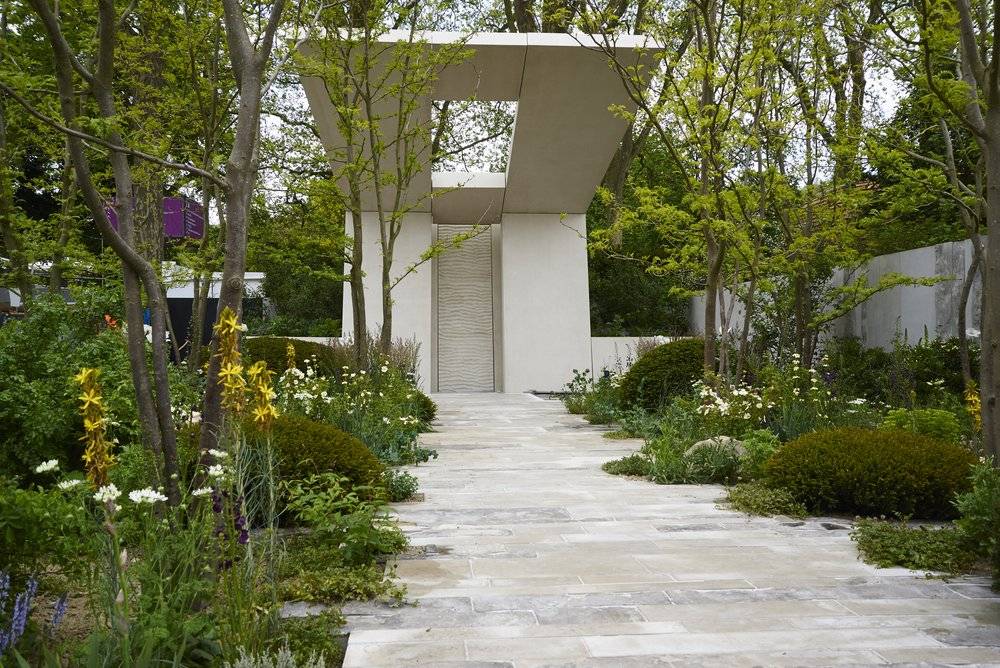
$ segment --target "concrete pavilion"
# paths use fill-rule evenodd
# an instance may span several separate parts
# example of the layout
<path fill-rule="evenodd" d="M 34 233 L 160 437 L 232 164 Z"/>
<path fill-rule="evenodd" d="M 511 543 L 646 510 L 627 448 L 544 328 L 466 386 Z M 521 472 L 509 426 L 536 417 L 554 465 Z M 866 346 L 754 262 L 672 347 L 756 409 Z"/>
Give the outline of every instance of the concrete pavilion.
<path fill-rule="evenodd" d="M 392 265 L 397 276 L 437 239 L 442 240 L 476 223 L 489 225 L 489 230 L 436 258 L 405 278 L 394 290 L 393 337 L 414 338 L 420 343 L 422 384 L 436 392 L 559 390 L 571 378 L 572 369 L 592 368 L 585 218 L 586 211 L 626 129 L 626 122 L 608 109 L 613 105 L 634 109 L 619 76 L 610 68 L 605 55 L 565 34 L 519 33 L 477 33 L 466 41 L 472 56 L 443 70 L 426 101 L 425 120 L 430 121 L 432 100 L 501 100 L 518 102 L 507 173 L 431 172 L 429 165 L 411 184 L 410 195 L 433 193 L 406 215 Z M 363 213 L 368 328 L 377 329 L 381 322 L 380 278 L 381 264 L 377 213 Z M 303 85 L 323 141 L 332 157 L 343 144 L 335 122 L 335 111 L 320 79 L 303 78 Z M 620 54 L 632 59 L 648 57 L 639 38 L 622 37 L 616 45 Z M 428 45 L 450 43 L 459 37 L 453 33 L 424 33 Z M 352 330 L 351 291 L 344 290 L 344 333 Z M 386 44 L 407 38 L 391 33 L 382 39 Z M 369 192 L 366 207 L 376 210 Z"/>

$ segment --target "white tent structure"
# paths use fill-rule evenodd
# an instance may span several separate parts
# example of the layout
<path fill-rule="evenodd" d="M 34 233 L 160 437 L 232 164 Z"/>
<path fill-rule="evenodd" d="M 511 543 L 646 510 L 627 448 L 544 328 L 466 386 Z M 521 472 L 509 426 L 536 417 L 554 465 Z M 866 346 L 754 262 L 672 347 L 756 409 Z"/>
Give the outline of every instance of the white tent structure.
<path fill-rule="evenodd" d="M 429 164 L 411 184 L 410 193 L 420 204 L 406 214 L 392 263 L 399 271 L 416 261 L 435 239 L 446 239 L 476 223 L 488 224 L 490 229 L 422 266 L 394 288 L 393 337 L 415 338 L 421 346 L 420 376 L 432 392 L 561 390 L 573 370 L 592 366 L 585 213 L 626 129 L 626 122 L 610 108 L 635 109 L 618 74 L 609 65 L 606 54 L 585 46 L 592 37 L 534 33 L 481 33 L 464 40 L 473 55 L 441 71 L 421 113 L 430 122 L 432 100 L 516 100 L 516 117 L 506 173 L 432 172 Z M 377 329 L 381 322 L 379 222 L 369 192 L 364 195 L 364 256 L 366 315 L 369 328 Z M 343 143 L 337 128 L 335 111 L 322 79 L 305 77 L 302 82 L 322 139 L 333 161 Z M 641 38 L 622 37 L 616 45 L 619 57 L 652 59 Z M 453 33 L 424 33 L 420 38 L 431 48 L 463 38 Z M 344 333 L 352 329 L 350 291 L 345 290 Z M 384 45 L 407 40 L 406 34 L 388 34 L 380 39 Z"/>

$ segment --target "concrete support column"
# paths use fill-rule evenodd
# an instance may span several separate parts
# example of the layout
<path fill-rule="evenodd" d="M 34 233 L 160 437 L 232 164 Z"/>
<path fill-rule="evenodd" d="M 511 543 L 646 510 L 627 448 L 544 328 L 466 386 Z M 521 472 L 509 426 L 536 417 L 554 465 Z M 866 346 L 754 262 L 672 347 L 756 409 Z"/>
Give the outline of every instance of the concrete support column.
<path fill-rule="evenodd" d="M 393 291 L 393 338 L 415 338 L 419 346 L 419 372 L 421 389 L 429 389 L 431 374 L 431 334 L 432 268 L 428 261 L 401 281 Z M 382 263 L 378 215 L 372 212 L 363 212 L 362 219 L 364 230 L 364 254 L 363 263 L 365 291 L 366 317 L 369 332 L 377 337 L 382 321 L 381 275 Z M 408 267 L 419 261 L 421 255 L 432 243 L 432 214 L 412 212 L 405 215 L 400 234 L 396 242 L 391 274 L 394 279 L 404 273 Z M 350 335 L 353 328 L 352 298 L 349 286 L 344 286 L 343 331 L 345 337 Z M 351 221 L 348 213 L 347 230 L 351 231 Z"/>
<path fill-rule="evenodd" d="M 500 290 L 502 303 L 501 339 L 504 392 L 560 390 L 572 378 L 572 369 L 586 369 L 591 367 L 591 347 L 585 214 L 503 214 L 500 228 L 501 246 Z"/>

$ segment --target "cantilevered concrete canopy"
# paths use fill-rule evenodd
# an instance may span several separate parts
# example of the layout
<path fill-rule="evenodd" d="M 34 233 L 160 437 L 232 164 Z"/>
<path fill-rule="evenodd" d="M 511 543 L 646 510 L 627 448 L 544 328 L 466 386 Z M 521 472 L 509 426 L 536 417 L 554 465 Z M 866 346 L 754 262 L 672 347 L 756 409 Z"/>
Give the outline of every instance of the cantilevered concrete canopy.
<path fill-rule="evenodd" d="M 497 201 L 498 181 L 471 174 L 460 177 L 432 174 L 428 165 L 411 184 L 411 202 L 421 202 L 415 210 L 443 214 L 442 223 L 449 219 L 476 220 L 487 211 L 480 206 L 489 202 L 498 217 L 501 213 L 585 213 L 626 127 L 626 122 L 608 110 L 612 105 L 634 110 L 620 78 L 590 36 L 538 33 L 476 33 L 464 41 L 472 55 L 442 70 L 416 119 L 430 119 L 432 100 L 517 100 L 516 118 L 502 197 Z M 322 80 L 304 77 L 303 84 L 324 143 L 334 164 L 345 147 L 337 128 L 335 111 Z M 642 58 L 648 66 L 652 63 L 652 52 L 645 48 L 646 37 L 624 36 L 616 40 L 618 57 L 631 64 Z M 429 48 L 462 40 L 462 33 L 430 32 L 420 35 Z M 388 44 L 407 39 L 407 32 L 389 32 L 379 41 Z M 449 190 L 460 186 L 464 189 L 485 188 L 491 192 L 465 196 Z M 376 210 L 369 192 L 363 208 Z M 444 194 L 426 198 L 431 189 Z M 303 51 L 314 56 L 315 52 L 306 44 Z"/>
<path fill-rule="evenodd" d="M 424 33 L 419 41 L 429 49 L 463 40 L 472 56 L 442 70 L 411 121 L 430 123 L 433 100 L 516 100 L 517 109 L 506 173 L 434 172 L 427 154 L 407 193 L 407 209 L 393 255 L 393 277 L 418 261 L 428 247 L 485 224 L 488 230 L 409 272 L 393 291 L 393 337 L 414 338 L 420 345 L 422 383 L 433 391 L 548 391 L 561 389 L 575 370 L 591 367 L 591 356 L 585 213 L 627 126 L 612 108 L 634 109 L 623 83 L 591 37 L 560 34 L 488 33 L 465 36 L 454 33 Z M 380 228 L 373 192 L 362 193 L 366 320 L 368 328 L 380 327 L 382 306 Z M 337 128 L 336 113 L 322 79 L 303 78 L 303 85 L 334 169 L 344 158 L 344 141 Z M 623 37 L 616 42 L 617 58 L 627 63 L 654 67 L 654 53 L 641 38 Z M 378 113 L 385 137 L 393 137 L 391 100 L 384 99 Z M 354 323 L 350 291 L 345 290 L 344 331 L 350 332 Z M 381 39 L 386 52 L 408 35 L 397 32 Z M 302 50 L 315 58 L 318 48 L 307 43 Z"/>

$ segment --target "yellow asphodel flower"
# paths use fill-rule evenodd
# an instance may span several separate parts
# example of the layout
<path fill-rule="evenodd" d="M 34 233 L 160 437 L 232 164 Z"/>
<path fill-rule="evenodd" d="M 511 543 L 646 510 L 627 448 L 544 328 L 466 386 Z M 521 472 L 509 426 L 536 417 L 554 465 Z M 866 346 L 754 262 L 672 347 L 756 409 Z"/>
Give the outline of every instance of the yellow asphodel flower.
<path fill-rule="evenodd" d="M 982 427 L 981 396 L 975 383 L 971 381 L 966 388 L 964 395 L 966 406 L 966 410 L 972 418 L 975 431 L 977 432 L 981 431 Z"/>
<path fill-rule="evenodd" d="M 81 402 L 80 412 L 83 418 L 84 435 L 81 439 L 86 443 L 83 459 L 89 480 L 97 487 L 107 484 L 107 474 L 115 459 L 111 452 L 111 445 L 105 437 L 105 426 L 107 422 L 104 411 L 100 388 L 97 382 L 100 370 L 93 368 L 83 368 L 73 379 L 81 385 L 82 392 L 79 398 Z"/>
<path fill-rule="evenodd" d="M 296 350 L 292 342 L 288 341 L 286 348 L 286 369 L 291 369 L 296 367 Z"/>
<path fill-rule="evenodd" d="M 78 397 L 82 404 L 81 411 L 85 411 L 92 406 L 99 408 L 102 408 L 102 398 L 99 392 L 96 388 L 85 389 L 83 393 Z"/>

